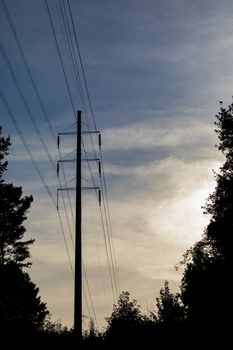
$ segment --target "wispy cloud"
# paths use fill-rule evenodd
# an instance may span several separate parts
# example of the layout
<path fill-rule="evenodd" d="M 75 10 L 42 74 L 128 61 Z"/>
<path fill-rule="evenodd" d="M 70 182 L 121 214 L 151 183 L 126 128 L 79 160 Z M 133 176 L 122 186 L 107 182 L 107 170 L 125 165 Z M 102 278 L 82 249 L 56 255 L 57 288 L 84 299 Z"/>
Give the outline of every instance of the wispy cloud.
<path fill-rule="evenodd" d="M 201 207 L 214 187 L 212 168 L 218 168 L 223 158 L 214 146 L 217 141 L 213 123 L 219 100 L 230 103 L 233 80 L 230 74 L 232 70 L 232 2 L 227 0 L 211 2 L 178 0 L 170 1 L 134 0 L 98 2 L 90 0 L 83 2 L 73 2 L 72 6 L 87 80 L 98 127 L 102 132 L 104 164 L 115 248 L 118 264 L 121 289 L 130 291 L 146 311 L 153 303 L 165 279 L 169 279 L 174 288 L 178 288 L 180 276 L 174 269 L 174 265 L 179 262 L 185 250 L 200 237 L 208 220 L 202 213 Z M 12 143 L 7 180 L 23 186 L 24 193 L 34 195 L 34 201 L 26 223 L 28 237 L 36 238 L 32 253 L 33 266 L 30 271 L 55 319 L 61 318 L 64 324 L 72 325 L 73 319 L 73 280 L 56 211 L 27 156 L 3 106 L 0 106 L 0 124 L 12 137 Z M 14 0 L 9 3 L 9 8 L 37 84 L 56 134 L 70 126 L 75 120 L 46 13 L 40 2 L 21 1 L 20 5 Z M 104 324 L 104 317 L 109 316 L 112 306 L 111 290 L 103 235 L 95 202 L 91 194 L 83 196 L 84 235 L 83 252 L 100 324 Z M 17 120 L 55 198 L 58 185 L 55 173 L 48 161 L 4 64 L 2 64 L 1 83 Z M 0 16 L 1 38 L 54 161 L 58 161 L 58 153 L 30 84 L 3 12 Z M 82 103 L 74 87 L 75 84 L 55 2 L 50 2 L 51 9 L 76 109 L 82 109 Z M 61 200 L 60 207 L 66 237 L 73 263 L 73 250 L 65 212 Z M 61 150 L 64 156 L 75 148 L 73 140 L 66 138 L 62 144 Z M 66 167 L 68 180 L 75 177 L 74 169 Z M 69 209 L 69 216 L 73 235 L 72 217 Z M 88 174 L 84 167 L 84 182 Z M 74 209 L 74 196 L 70 197 Z M 100 269 L 104 277 L 101 283 Z"/>

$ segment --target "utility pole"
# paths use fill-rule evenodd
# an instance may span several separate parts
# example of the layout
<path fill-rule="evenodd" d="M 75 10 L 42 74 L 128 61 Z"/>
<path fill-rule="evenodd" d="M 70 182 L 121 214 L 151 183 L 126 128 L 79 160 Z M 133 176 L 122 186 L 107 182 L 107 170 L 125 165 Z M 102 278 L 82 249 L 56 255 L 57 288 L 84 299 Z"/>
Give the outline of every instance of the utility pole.
<path fill-rule="evenodd" d="M 74 330 L 76 335 L 81 339 L 82 337 L 82 217 L 81 188 L 81 128 L 81 111 L 77 111 L 77 139 L 76 170 L 76 214 L 75 237 L 75 266 L 74 289 Z"/>
<path fill-rule="evenodd" d="M 81 178 L 82 180 L 82 162 L 85 161 L 89 162 L 93 161 L 98 162 L 99 177 L 101 174 L 101 166 L 100 159 L 95 158 L 89 159 L 82 159 L 82 134 L 99 134 L 99 148 L 101 148 L 101 136 L 99 131 L 82 131 L 82 125 L 81 110 L 77 111 L 77 115 L 76 132 L 63 132 L 58 134 L 58 149 L 60 144 L 60 135 L 76 135 L 76 159 L 71 159 L 59 160 L 57 164 L 57 176 L 59 176 L 59 163 L 72 162 L 76 162 L 76 188 L 58 188 L 57 193 L 57 210 L 58 208 L 58 195 L 59 191 L 64 191 L 75 190 L 76 194 L 75 215 L 76 220 L 75 225 L 75 260 L 74 283 L 74 332 L 80 342 L 81 342 L 82 338 L 82 190 L 93 190 L 98 191 L 98 197 L 99 205 L 101 205 L 101 194 L 100 187 L 96 186 L 88 187 L 82 187 Z"/>

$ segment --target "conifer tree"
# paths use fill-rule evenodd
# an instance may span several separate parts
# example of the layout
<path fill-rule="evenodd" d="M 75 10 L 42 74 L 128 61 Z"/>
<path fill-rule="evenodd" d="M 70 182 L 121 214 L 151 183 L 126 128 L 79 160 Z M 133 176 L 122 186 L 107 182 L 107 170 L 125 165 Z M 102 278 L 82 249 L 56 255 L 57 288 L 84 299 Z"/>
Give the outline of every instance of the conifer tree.
<path fill-rule="evenodd" d="M 0 331 L 7 333 L 27 333 L 28 335 L 38 330 L 42 325 L 48 313 L 45 302 L 44 304 L 38 295 L 39 290 L 31 280 L 29 274 L 24 271 L 24 267 L 28 267 L 32 264 L 26 260 L 30 258 L 29 247 L 34 241 L 33 239 L 22 241 L 26 228 L 22 225 L 27 216 L 27 212 L 33 200 L 32 196 L 22 196 L 22 187 L 16 187 L 11 183 L 5 183 L 2 176 L 7 169 L 7 161 L 4 159 L 8 152 L 11 143 L 9 137 L 2 137 L 0 127 Z"/>

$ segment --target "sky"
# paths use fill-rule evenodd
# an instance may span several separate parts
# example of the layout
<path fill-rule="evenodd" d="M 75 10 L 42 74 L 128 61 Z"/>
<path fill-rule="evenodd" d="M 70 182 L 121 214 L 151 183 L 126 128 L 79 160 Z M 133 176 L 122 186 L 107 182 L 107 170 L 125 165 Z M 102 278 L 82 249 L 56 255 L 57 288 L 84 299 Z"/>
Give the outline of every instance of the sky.
<path fill-rule="evenodd" d="M 83 305 L 84 327 L 95 313 L 99 329 L 106 326 L 105 317 L 110 316 L 115 299 L 110 277 L 107 257 L 112 251 L 119 284 L 118 291 L 129 291 L 132 298 L 137 300 L 146 315 L 155 308 L 157 298 L 165 280 L 169 281 L 172 291 L 178 292 L 183 270 L 173 268 L 178 264 L 186 250 L 200 238 L 209 218 L 203 215 L 202 207 L 215 185 L 212 169 L 217 170 L 224 159 L 215 146 L 217 142 L 214 123 L 220 100 L 227 106 L 232 100 L 233 37 L 232 20 L 233 2 L 226 0 L 197 1 L 185 0 L 107 0 L 70 1 L 82 62 L 81 66 L 77 50 L 75 51 L 79 72 L 85 71 L 85 81 L 81 79 L 81 86 L 84 90 L 86 81 L 97 130 L 102 134 L 102 153 L 108 201 L 103 193 L 103 204 L 100 210 L 93 190 L 83 192 L 83 262 L 85 266 L 85 273 Z M 59 1 L 49 0 L 48 4 L 63 65 L 62 69 L 47 11 L 45 1 L 4 0 L 48 118 L 48 124 L 37 98 L 10 27 L 1 0 L 0 7 L 0 40 L 20 87 L 20 96 L 1 50 L 0 55 L 0 86 L 14 117 L 55 201 L 58 187 L 65 182 L 74 187 L 75 170 L 74 163 L 64 163 L 66 178 L 59 183 L 56 175 L 41 144 L 42 137 L 55 166 L 60 156 L 50 130 L 56 135 L 61 132 L 75 131 L 75 111 L 82 110 L 85 118 L 82 130 L 95 129 L 87 94 L 80 95 L 72 68 L 72 63 L 63 25 Z M 32 266 L 29 271 L 31 278 L 39 287 L 41 298 L 46 304 L 54 319 L 69 327 L 73 324 L 73 277 L 56 209 L 33 165 L 1 99 L 0 102 L 0 124 L 3 128 L 3 134 L 12 136 L 8 169 L 5 180 L 22 187 L 25 195 L 33 194 L 34 200 L 25 223 L 26 237 L 36 239 L 31 251 Z M 59 210 L 64 228 L 66 241 L 72 265 L 74 256 L 72 246 L 74 226 L 72 212 L 68 210 L 68 223 L 60 193 L 59 198 Z M 70 159 L 76 154 L 66 155 L 75 150 L 75 136 L 62 135 L 60 148 L 61 156 Z M 112 245 L 110 253 L 105 250 L 106 238 L 102 229 L 101 212 L 105 215 L 105 208 L 109 208 L 111 227 L 108 223 Z M 96 135 L 82 135 L 87 157 L 99 154 Z M 90 170 L 83 161 L 83 187 L 92 185 Z M 91 163 L 91 172 L 96 184 L 101 183 L 95 165 Z M 72 108 L 64 76 L 65 71 L 73 104 Z M 71 207 L 74 208 L 75 192 L 70 192 Z M 66 0 L 63 15 L 69 17 L 68 4 Z M 69 197 L 65 193 L 64 200 L 68 208 Z M 94 313 L 91 304 L 90 293 L 94 307 Z M 70 236 L 69 221 L 72 232 Z M 36 133 L 35 124 L 40 136 Z"/>

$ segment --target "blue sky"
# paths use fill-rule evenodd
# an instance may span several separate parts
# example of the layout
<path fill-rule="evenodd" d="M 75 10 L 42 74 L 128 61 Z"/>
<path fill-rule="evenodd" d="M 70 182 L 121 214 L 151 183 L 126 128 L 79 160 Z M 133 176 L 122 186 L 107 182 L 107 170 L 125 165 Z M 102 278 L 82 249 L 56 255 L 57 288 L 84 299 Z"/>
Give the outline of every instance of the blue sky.
<path fill-rule="evenodd" d="M 70 0 L 93 109 L 98 130 L 102 131 L 103 155 L 113 235 L 121 290 L 128 290 L 141 305 L 144 312 L 154 307 L 156 298 L 165 279 L 169 280 L 174 291 L 178 290 L 181 273 L 174 270 L 186 249 L 201 236 L 208 219 L 203 216 L 201 207 L 214 187 L 213 168 L 217 170 L 223 159 L 214 146 L 217 141 L 214 131 L 214 116 L 218 112 L 220 99 L 227 105 L 231 102 L 232 88 L 233 36 L 231 15 L 233 8 L 232 1 L 196 1 L 182 0 L 150 1 L 124 0 L 120 1 L 94 0 L 79 1 Z M 1 101 L 0 106 L 0 123 L 3 127 L 3 133 L 11 135 L 12 143 L 7 180 L 23 186 L 24 192 L 35 197 L 26 223 L 27 235 L 36 239 L 32 252 L 33 266 L 30 271 L 31 277 L 39 286 L 41 295 L 55 319 L 59 319 L 69 327 L 73 320 L 73 282 L 58 221 L 57 214 L 26 153 L 19 137 Z M 55 134 L 62 131 L 74 123 L 75 119 L 65 84 L 44 1 L 5 0 L 20 41 Z M 99 326 L 105 326 L 104 318 L 110 315 L 113 303 L 103 242 L 98 215 L 98 208 L 93 194 L 84 194 L 84 259 Z M 55 197 L 58 185 L 55 173 L 50 165 L 9 73 L 4 58 L 0 53 L 0 85 L 39 166 Z M 0 39 L 10 61 L 32 113 L 54 161 L 58 160 L 57 149 L 35 95 L 1 4 L 0 11 Z M 51 0 L 49 4 L 76 111 L 83 108 L 71 68 L 71 63 L 59 13 L 59 1 Z M 62 139 L 62 154 L 74 149 L 74 139 Z M 74 168 L 66 165 L 67 179 L 74 177 Z M 69 247 L 72 251 L 66 224 L 64 220 Z M 84 174 L 88 179 L 88 172 L 85 167 Z M 99 264 L 103 275 L 101 283 Z M 86 305 L 83 312 L 87 314 Z"/>

